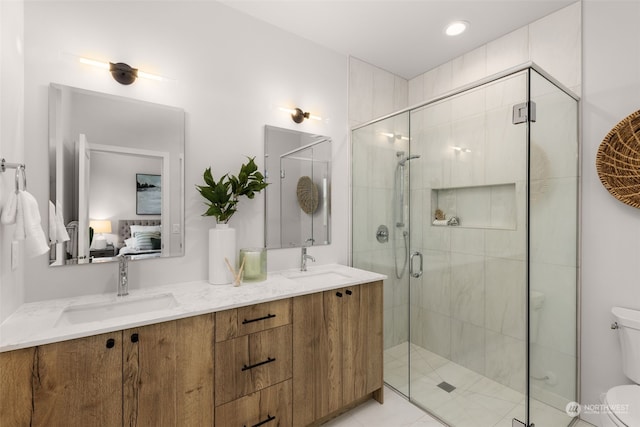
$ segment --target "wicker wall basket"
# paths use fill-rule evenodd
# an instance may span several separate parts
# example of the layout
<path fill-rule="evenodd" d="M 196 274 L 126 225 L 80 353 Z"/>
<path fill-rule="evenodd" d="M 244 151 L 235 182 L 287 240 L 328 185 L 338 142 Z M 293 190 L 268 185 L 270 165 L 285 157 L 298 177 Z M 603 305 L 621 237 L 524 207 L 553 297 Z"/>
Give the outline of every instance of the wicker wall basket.
<path fill-rule="evenodd" d="M 608 133 L 600 145 L 596 156 L 596 168 L 601 181 L 607 190 L 618 200 L 633 207 L 640 208 L 640 109 L 621 121 Z"/>
<path fill-rule="evenodd" d="M 297 197 L 300 208 L 306 213 L 310 215 L 316 211 L 319 203 L 319 193 L 316 185 L 309 176 L 303 176 L 298 180 L 297 187 Z"/>

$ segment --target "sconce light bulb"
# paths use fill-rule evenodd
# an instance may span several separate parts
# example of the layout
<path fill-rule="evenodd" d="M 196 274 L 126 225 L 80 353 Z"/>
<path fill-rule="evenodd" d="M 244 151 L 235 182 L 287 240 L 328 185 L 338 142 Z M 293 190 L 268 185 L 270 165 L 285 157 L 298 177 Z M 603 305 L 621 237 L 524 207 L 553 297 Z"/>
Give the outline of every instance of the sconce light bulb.
<path fill-rule="evenodd" d="M 84 64 L 89 65 L 108 70 L 110 67 L 108 62 L 103 62 L 87 58 L 81 57 L 80 56 L 79 61 L 79 62 Z"/>
<path fill-rule="evenodd" d="M 295 113 L 295 110 L 293 109 L 283 107 L 279 107 L 279 110 L 287 113 L 291 114 Z"/>
<path fill-rule="evenodd" d="M 142 78 L 158 81 L 163 81 L 164 79 L 163 77 L 150 73 L 145 72 L 138 70 L 137 75 Z"/>

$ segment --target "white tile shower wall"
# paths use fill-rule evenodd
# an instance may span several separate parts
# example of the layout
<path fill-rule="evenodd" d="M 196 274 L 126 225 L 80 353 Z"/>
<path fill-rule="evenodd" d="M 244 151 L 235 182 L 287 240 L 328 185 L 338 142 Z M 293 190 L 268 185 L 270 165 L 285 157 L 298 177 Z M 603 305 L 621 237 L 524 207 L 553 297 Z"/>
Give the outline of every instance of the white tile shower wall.
<path fill-rule="evenodd" d="M 408 97 L 409 105 L 415 105 L 441 95 L 461 86 L 472 83 L 480 79 L 531 60 L 536 63 L 570 89 L 579 95 L 581 88 L 581 1 L 571 5 L 463 55 L 409 80 L 409 92 Z"/>
<path fill-rule="evenodd" d="M 23 16 L 23 1 L 13 1 L 9 2 L 1 1 L 0 6 L 0 158 L 4 158 L 9 162 L 24 162 L 24 103 L 23 99 L 24 83 L 24 58 L 23 53 L 24 39 Z M 14 226 L 0 226 L 0 322 L 10 315 L 24 300 L 24 289 L 23 274 L 21 269 L 14 270 L 11 265 L 11 244 L 13 240 Z M 0 174 L 0 210 L 15 187 L 13 170 Z M 26 167 L 30 177 L 34 169 Z M 18 259 L 19 265 L 25 261 Z"/>
<path fill-rule="evenodd" d="M 356 58 L 350 56 L 349 61 L 349 126 L 353 127 L 366 122 L 404 108 L 408 106 L 408 84 L 407 80 Z"/>

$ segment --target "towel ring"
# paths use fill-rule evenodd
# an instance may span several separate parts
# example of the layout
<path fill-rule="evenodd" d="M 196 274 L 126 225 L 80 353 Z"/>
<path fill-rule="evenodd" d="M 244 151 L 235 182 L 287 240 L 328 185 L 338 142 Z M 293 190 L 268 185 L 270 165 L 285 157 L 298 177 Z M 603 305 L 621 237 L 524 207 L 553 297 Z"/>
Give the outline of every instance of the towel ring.
<path fill-rule="evenodd" d="M 15 180 L 16 194 L 20 191 L 20 177 L 22 177 L 22 190 L 25 191 L 27 190 L 26 172 L 25 167 L 24 165 L 18 165 L 16 168 Z"/>
<path fill-rule="evenodd" d="M 11 163 L 7 162 L 3 157 L 0 161 L 0 172 L 5 172 L 7 168 L 11 168 L 16 169 L 15 181 L 16 193 L 18 193 L 20 189 L 20 174 L 22 178 L 23 190 L 25 192 L 27 188 L 26 175 L 26 165 L 19 163 Z"/>

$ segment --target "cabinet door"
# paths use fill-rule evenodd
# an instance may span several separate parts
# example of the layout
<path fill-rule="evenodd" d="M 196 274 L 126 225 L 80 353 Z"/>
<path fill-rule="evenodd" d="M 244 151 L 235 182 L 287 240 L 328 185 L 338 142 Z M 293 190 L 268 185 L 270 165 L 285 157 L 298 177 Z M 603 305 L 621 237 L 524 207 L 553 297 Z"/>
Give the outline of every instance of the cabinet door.
<path fill-rule="evenodd" d="M 35 357 L 35 347 L 30 348 L 0 353 L 0 425 L 15 426 L 17 427 L 30 426 L 32 414 L 32 378 L 34 370 Z"/>
<path fill-rule="evenodd" d="M 2 424 L 6 419 L 10 426 L 122 426 L 121 376 L 122 372 L 122 353 L 121 332 L 116 332 L 40 346 L 24 350 L 21 356 L 17 357 L 20 353 L 11 352 L 2 356 Z M 6 406 L 6 386 L 14 389 L 16 394 L 11 397 L 15 402 L 16 415 L 5 418 Z M 12 383 L 4 384 L 8 369 L 16 369 Z M 24 422 L 25 405 L 30 410 L 29 421 Z M 4 365 L 10 363 L 11 367 Z"/>
<path fill-rule="evenodd" d="M 124 346 L 123 394 L 124 426 L 213 426 L 213 350 L 214 334 L 213 315 L 210 314 L 125 330 L 123 334 Z"/>
<path fill-rule="evenodd" d="M 381 388 L 383 380 L 382 370 L 383 338 L 382 309 L 382 281 L 347 288 L 343 289 L 342 332 L 343 364 L 343 379 L 342 383 L 343 395 L 343 404 L 346 405 L 367 395 Z"/>
<path fill-rule="evenodd" d="M 342 362 L 341 327 L 342 299 L 336 295 L 341 291 L 328 291 L 294 298 L 293 303 L 293 426 L 305 426 L 341 408 L 342 404 Z"/>

